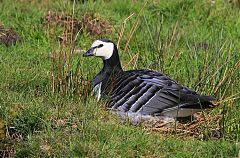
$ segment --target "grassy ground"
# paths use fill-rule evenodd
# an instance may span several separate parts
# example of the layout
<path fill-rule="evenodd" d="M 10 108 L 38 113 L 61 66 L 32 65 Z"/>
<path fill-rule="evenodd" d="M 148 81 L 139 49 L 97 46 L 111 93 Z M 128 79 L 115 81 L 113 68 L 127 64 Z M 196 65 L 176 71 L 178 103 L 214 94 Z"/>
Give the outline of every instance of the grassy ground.
<path fill-rule="evenodd" d="M 11 1 L 5 0 L 0 0 L 0 22 L 6 27 L 13 28 L 21 38 L 21 41 L 14 45 L 8 46 L 0 43 L 0 154 L 5 156 L 28 157 L 235 157 L 239 156 L 240 120 L 239 112 L 240 108 L 239 94 L 240 84 L 239 65 L 240 55 L 239 51 L 240 47 L 240 8 L 236 0 L 231 3 L 218 0 L 214 3 L 210 1 L 185 0 L 173 1 L 134 1 L 123 0 L 107 1 L 96 1 L 76 2 L 75 7 L 72 2 L 64 1 L 52 2 L 45 0 L 40 1 L 16 0 Z M 102 105 L 85 93 L 87 81 L 92 79 L 102 66 L 100 60 L 92 58 L 86 59 L 81 57 L 81 53 L 74 56 L 72 66 L 68 67 L 68 72 L 74 72 L 79 68 L 79 94 L 76 94 L 76 84 L 70 87 L 68 95 L 57 95 L 57 90 L 53 93 L 51 85 L 52 59 L 51 52 L 57 52 L 66 49 L 58 46 L 55 40 L 57 36 L 62 36 L 64 28 L 55 22 L 50 24 L 43 19 L 48 11 L 69 14 L 74 13 L 75 19 L 80 19 L 88 13 L 104 23 L 105 28 L 90 28 L 84 25 L 83 31 L 78 34 L 75 47 L 81 50 L 87 50 L 96 38 L 109 38 L 117 42 L 119 38 L 120 30 L 124 30 L 119 47 L 121 59 L 125 69 L 148 68 L 165 73 L 180 83 L 195 89 L 200 93 L 216 96 L 221 104 L 219 108 L 210 112 L 207 116 L 223 115 L 219 126 L 220 138 L 216 139 L 208 133 L 212 127 L 206 123 L 198 129 L 199 137 L 195 138 L 188 137 L 184 138 L 174 134 L 162 134 L 153 130 L 146 130 L 144 126 L 134 126 L 127 123 L 123 123 L 117 118 L 105 110 Z M 55 62 L 54 72 L 62 72 L 61 63 Z M 103 30 L 109 25 L 110 33 Z M 62 89 L 63 93 L 65 85 L 61 85 Z M 126 20 L 133 13 L 130 19 Z M 55 79 L 56 83 L 60 80 Z"/>

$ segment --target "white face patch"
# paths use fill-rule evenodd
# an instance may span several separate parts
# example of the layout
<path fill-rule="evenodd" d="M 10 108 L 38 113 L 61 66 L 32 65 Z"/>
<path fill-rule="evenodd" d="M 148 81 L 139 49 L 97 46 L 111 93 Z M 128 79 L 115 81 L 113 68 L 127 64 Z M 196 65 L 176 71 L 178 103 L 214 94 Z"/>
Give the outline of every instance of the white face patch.
<path fill-rule="evenodd" d="M 104 59 L 105 60 L 109 59 L 112 55 L 114 50 L 114 44 L 110 42 L 104 42 L 100 40 L 96 40 L 92 45 L 91 47 L 94 48 L 92 47 L 96 47 L 102 44 L 104 46 L 97 48 L 95 48 L 94 51 L 94 56 L 100 57 Z"/>

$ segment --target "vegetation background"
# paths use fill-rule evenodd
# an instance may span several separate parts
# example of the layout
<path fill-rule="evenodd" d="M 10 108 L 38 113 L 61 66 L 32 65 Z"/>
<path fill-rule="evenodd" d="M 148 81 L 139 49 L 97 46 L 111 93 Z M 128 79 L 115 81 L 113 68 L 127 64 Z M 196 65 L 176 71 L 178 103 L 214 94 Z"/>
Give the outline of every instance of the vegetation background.
<path fill-rule="evenodd" d="M 130 0 L 107 0 L 71 1 L 63 0 L 59 1 L 41 0 L 0 0 L 0 157 L 240 157 L 240 117 L 239 113 L 240 107 L 240 52 L 240 2 L 236 0 L 229 1 L 217 0 L 180 0 L 176 1 L 166 0 Z M 161 128 L 153 128 L 142 125 L 134 126 L 129 123 L 123 122 L 104 108 L 104 103 L 97 103 L 95 99 L 89 95 L 89 82 L 102 67 L 101 59 L 92 58 L 82 58 L 83 52 L 89 48 L 94 40 L 100 38 L 108 38 L 117 42 L 124 70 L 145 68 L 163 72 L 180 83 L 196 90 L 202 94 L 215 96 L 221 106 L 215 110 L 203 113 L 202 121 L 189 135 L 186 130 L 162 132 Z"/>

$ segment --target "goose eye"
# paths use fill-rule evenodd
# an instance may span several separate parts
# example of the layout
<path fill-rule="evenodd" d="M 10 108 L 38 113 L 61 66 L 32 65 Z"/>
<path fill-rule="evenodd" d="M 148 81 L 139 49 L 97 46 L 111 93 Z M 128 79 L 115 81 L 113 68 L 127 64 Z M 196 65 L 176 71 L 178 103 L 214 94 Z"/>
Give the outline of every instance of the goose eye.
<path fill-rule="evenodd" d="M 101 44 L 96 47 L 99 48 L 103 47 L 103 44 Z"/>

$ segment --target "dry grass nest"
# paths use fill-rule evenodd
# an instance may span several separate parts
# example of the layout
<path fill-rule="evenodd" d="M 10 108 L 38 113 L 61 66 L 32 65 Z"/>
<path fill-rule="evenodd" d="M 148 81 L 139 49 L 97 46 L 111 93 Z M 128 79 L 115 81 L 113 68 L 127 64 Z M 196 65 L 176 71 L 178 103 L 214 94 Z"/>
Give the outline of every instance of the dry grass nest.
<path fill-rule="evenodd" d="M 154 122 L 156 123 L 150 125 L 148 124 L 144 124 L 144 129 L 147 131 L 155 131 L 164 134 L 174 134 L 181 138 L 185 139 L 186 138 L 195 138 L 203 140 L 211 138 L 212 139 L 219 139 L 221 136 L 220 126 L 222 118 L 222 115 L 215 115 L 213 116 L 209 114 L 205 114 L 200 112 L 200 113 L 195 114 L 194 118 L 192 121 L 184 122 L 178 122 L 180 121 L 166 123 L 160 122 Z"/>

